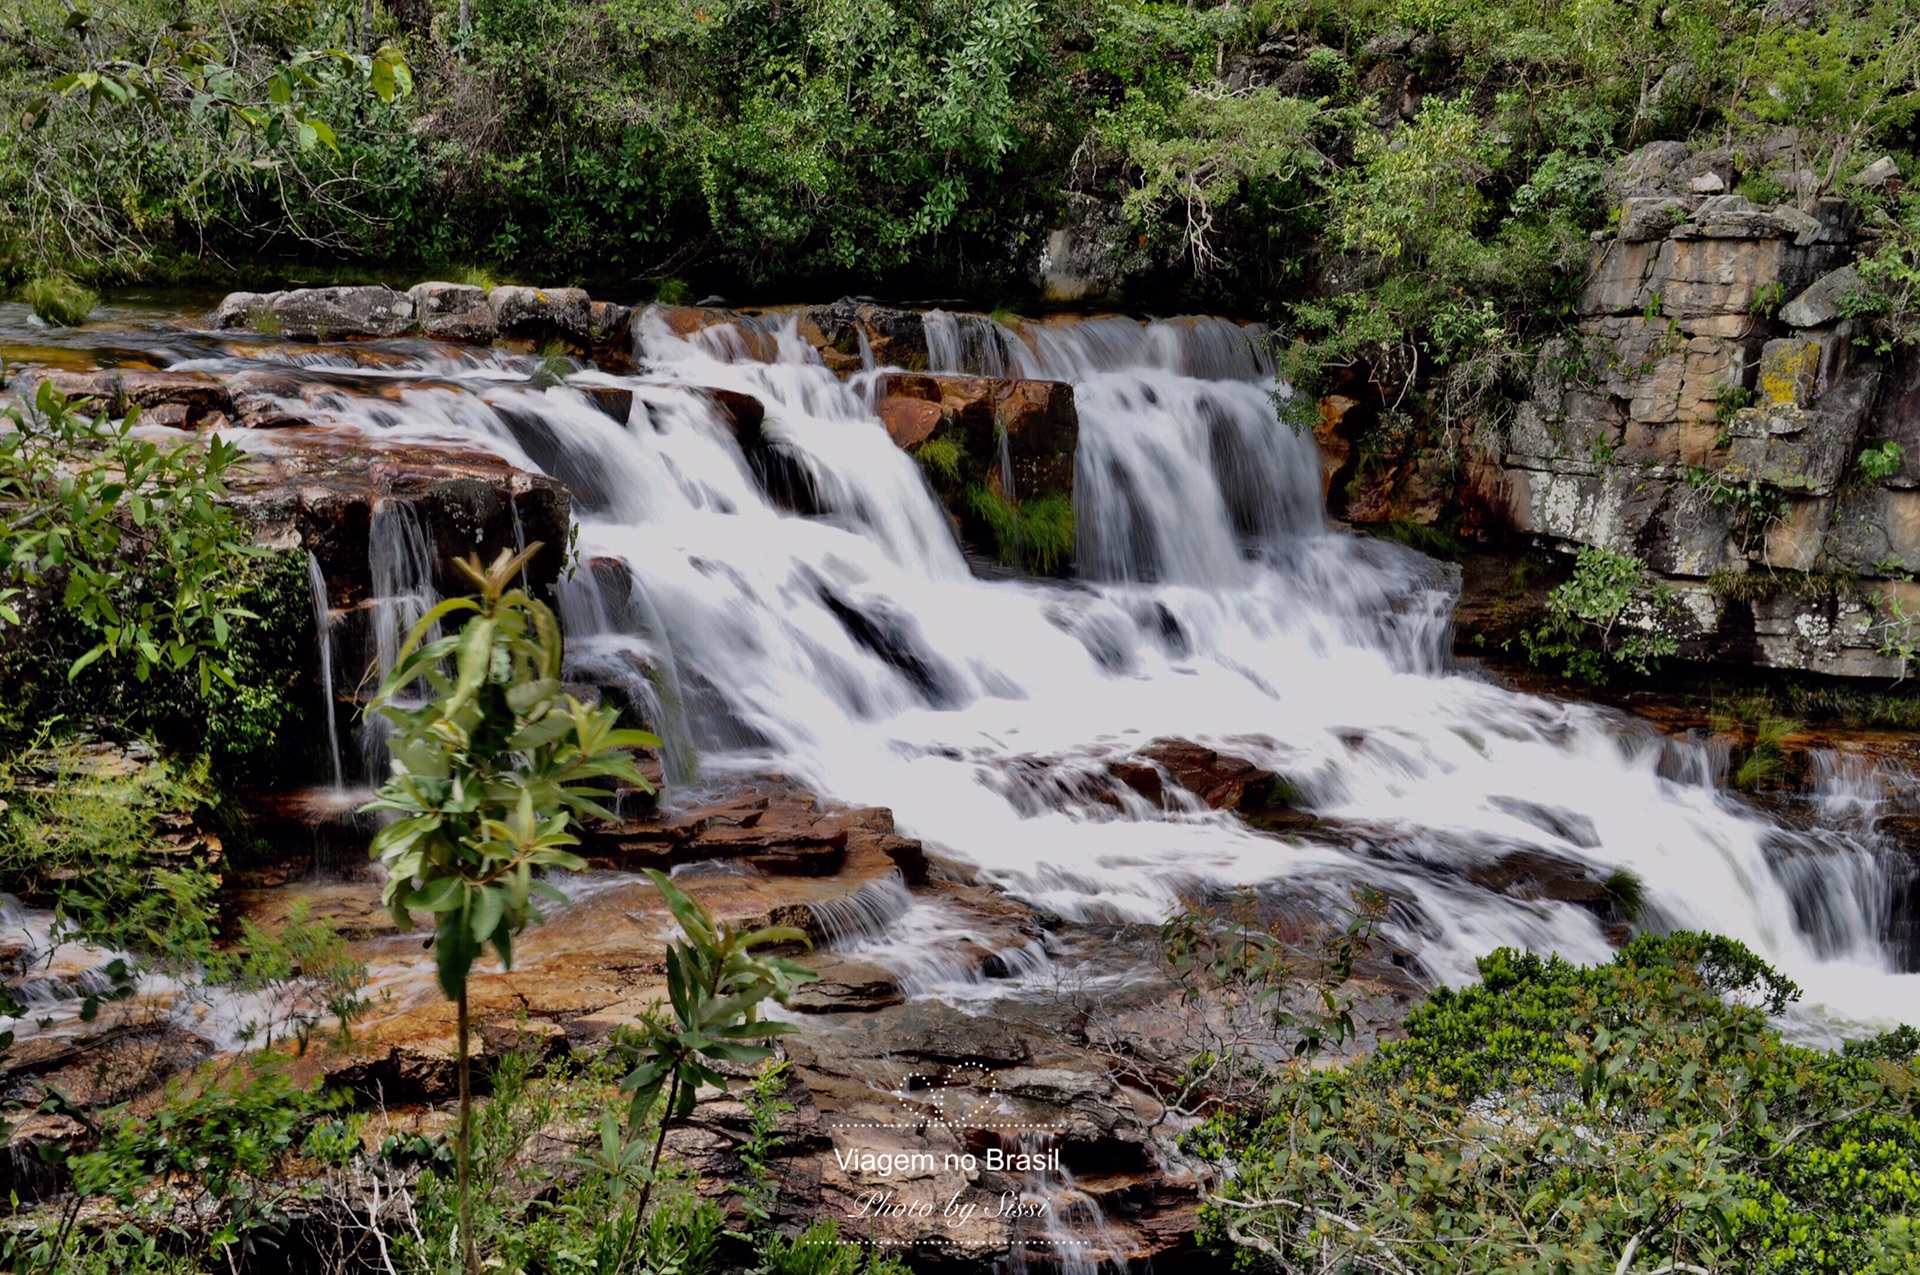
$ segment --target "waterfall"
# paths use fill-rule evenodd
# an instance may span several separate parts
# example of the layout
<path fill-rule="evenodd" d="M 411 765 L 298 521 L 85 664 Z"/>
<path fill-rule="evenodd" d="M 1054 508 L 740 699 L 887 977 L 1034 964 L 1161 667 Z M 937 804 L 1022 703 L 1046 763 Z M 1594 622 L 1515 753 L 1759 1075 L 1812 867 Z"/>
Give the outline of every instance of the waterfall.
<path fill-rule="evenodd" d="M 345 788 L 344 770 L 338 728 L 333 675 L 333 616 L 327 586 L 320 563 L 313 553 L 307 552 L 309 581 L 312 593 L 318 646 L 322 700 L 321 709 L 326 724 L 333 788 L 339 792 Z"/>
<path fill-rule="evenodd" d="M 925 314 L 924 324 L 929 355 L 928 368 L 933 373 L 964 373 L 992 377 L 1008 376 L 1007 342 L 1019 340 L 1013 332 L 983 315 L 963 313 L 957 315 L 935 308 Z"/>
<path fill-rule="evenodd" d="M 1047 914 L 1085 921 L 1156 923 L 1191 893 L 1248 883 L 1276 900 L 1338 908 L 1358 884 L 1378 887 L 1391 903 L 1382 933 L 1429 980 L 1471 980 L 1475 958 L 1502 944 L 1602 961 L 1613 952 L 1600 920 L 1582 907 L 1475 884 L 1484 870 L 1523 852 L 1597 881 L 1626 870 L 1644 882 L 1650 924 L 1721 932 L 1743 941 L 1806 988 L 1805 1031 L 1816 1036 L 1909 1013 L 1920 994 L 1920 955 L 1895 900 L 1910 897 L 1856 775 L 1834 779 L 1820 815 L 1770 813 L 1726 789 L 1723 749 L 1666 739 L 1611 709 L 1518 693 L 1451 665 L 1454 569 L 1392 544 L 1343 534 L 1326 523 L 1317 448 L 1278 420 L 1276 371 L 1257 331 L 1216 319 L 994 321 L 935 313 L 927 327 L 934 367 L 1070 381 L 1081 419 L 1075 478 L 1080 580 L 977 580 L 913 459 L 894 446 L 860 391 L 829 372 L 786 314 L 764 316 L 680 337 L 654 312 L 640 318 L 632 417 L 615 423 L 567 386 L 532 386 L 505 355 L 482 367 L 435 362 L 421 378 L 342 398 L 334 415 L 376 437 L 464 438 L 570 485 L 585 568 L 560 590 L 572 675 L 618 689 L 669 740 L 668 767 L 709 776 L 776 769 L 840 802 L 891 807 L 899 829 Z M 1320 823 L 1310 834 L 1283 839 L 1195 803 L 1114 796 L 1108 770 L 1158 738 L 1193 739 L 1283 775 Z M 417 528 L 397 505 L 376 516 L 376 587 L 396 634 L 432 594 Z M 707 391 L 750 393 L 766 407 L 763 427 L 743 441 Z M 912 909 L 871 945 L 930 946 L 929 919 Z M 921 986 L 954 986 L 955 972 L 927 968 Z"/>
<path fill-rule="evenodd" d="M 405 501 L 379 500 L 372 511 L 369 533 L 370 594 L 367 607 L 369 656 L 363 677 L 363 690 L 370 695 L 378 692 L 399 663 L 399 654 L 413 628 L 440 600 L 433 583 L 436 555 L 425 523 L 415 506 Z M 379 715 L 364 716 L 358 734 L 363 772 L 377 781 L 387 770 L 387 743 L 392 727 Z M 419 692 L 417 687 L 400 688 L 396 700 L 406 703 Z M 437 640 L 440 635 L 437 624 L 428 633 L 426 641 Z"/>

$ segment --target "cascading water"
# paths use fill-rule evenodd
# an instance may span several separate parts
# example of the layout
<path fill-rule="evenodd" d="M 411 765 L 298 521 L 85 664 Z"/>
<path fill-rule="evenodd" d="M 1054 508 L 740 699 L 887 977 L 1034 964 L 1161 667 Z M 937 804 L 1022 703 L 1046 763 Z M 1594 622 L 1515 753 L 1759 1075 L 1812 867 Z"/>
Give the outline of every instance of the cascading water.
<path fill-rule="evenodd" d="M 651 314 L 640 321 L 639 376 L 578 375 L 634 391 L 631 417 L 615 422 L 566 385 L 535 389 L 501 361 L 432 359 L 432 382 L 339 401 L 335 413 L 372 433 L 466 437 L 572 487 L 584 563 L 560 597 L 576 674 L 616 686 L 661 725 L 678 775 L 776 768 L 842 801 L 891 807 L 900 827 L 1043 911 L 1075 920 L 1159 920 L 1191 889 L 1246 883 L 1338 907 L 1355 884 L 1378 886 L 1393 902 L 1386 935 L 1435 980 L 1470 979 L 1475 957 L 1502 943 L 1603 960 L 1612 950 L 1595 916 L 1571 904 L 1509 896 L 1473 883 L 1471 872 L 1522 850 L 1642 880 L 1651 924 L 1712 930 L 1742 939 L 1802 984 L 1828 1027 L 1913 1014 L 1920 984 L 1891 954 L 1887 863 L 1864 824 L 1795 829 L 1725 791 L 1708 745 L 1669 741 L 1609 710 L 1515 693 L 1449 666 L 1452 569 L 1394 546 L 1329 529 L 1315 444 L 1275 421 L 1275 371 L 1243 329 L 1222 321 L 1101 319 L 1004 327 L 975 316 L 934 316 L 928 334 L 937 369 L 1049 377 L 1074 383 L 1081 424 L 1074 486 L 1081 581 L 976 580 L 912 459 L 893 445 L 860 389 L 828 373 L 788 320 L 762 319 L 679 337 Z M 1329 831 L 1289 843 L 1211 809 L 1076 797 L 1112 763 L 1163 736 L 1213 743 L 1288 777 Z M 707 390 L 750 393 L 767 408 L 753 458 Z M 804 517 L 771 499 L 767 451 L 804 501 Z M 387 597 L 418 593 L 396 573 Z"/>
<path fill-rule="evenodd" d="M 366 609 L 368 643 L 363 692 L 370 695 L 383 686 L 397 665 L 401 649 L 413 628 L 440 600 L 433 583 L 435 555 L 427 529 L 413 504 L 383 499 L 374 506 L 369 531 L 369 560 L 372 588 Z M 384 717 L 364 716 L 357 733 L 363 774 L 377 779 L 387 771 L 387 743 L 390 728 Z M 427 634 L 429 642 L 439 636 L 437 625 Z"/>
<path fill-rule="evenodd" d="M 337 791 L 345 789 L 345 774 L 338 727 L 334 683 L 334 618 L 324 574 L 318 559 L 309 551 L 307 558 L 310 589 L 312 593 L 319 655 L 322 712 L 326 723 L 333 788 Z"/>

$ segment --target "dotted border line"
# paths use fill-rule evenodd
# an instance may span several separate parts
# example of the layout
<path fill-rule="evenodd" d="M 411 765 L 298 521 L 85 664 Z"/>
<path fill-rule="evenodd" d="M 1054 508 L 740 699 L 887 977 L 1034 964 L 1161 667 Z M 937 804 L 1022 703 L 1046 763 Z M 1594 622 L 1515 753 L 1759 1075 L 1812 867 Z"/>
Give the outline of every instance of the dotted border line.
<path fill-rule="evenodd" d="M 1014 1130 L 1051 1133 L 1057 1136 L 1064 1136 L 1065 1130 L 1060 1126 L 1015 1123 L 951 1121 L 932 1117 L 928 1117 L 912 1123 L 888 1123 L 884 1122 L 828 1124 L 823 1126 L 828 1129 L 891 1129 L 916 1130 L 930 1126 L 953 1128 Z"/>
<path fill-rule="evenodd" d="M 894 1240 L 884 1239 L 862 1240 L 837 1239 L 832 1241 L 808 1241 L 815 1244 L 831 1243 L 843 1247 L 868 1248 L 924 1246 L 940 1246 L 966 1248 L 1000 1248 L 1023 1247 L 1079 1248 L 1091 1247 L 1093 1242 L 1084 1240 L 1012 1239 L 1001 1241 L 984 1240 L 976 1241 L 940 1238 Z"/>
<path fill-rule="evenodd" d="M 896 1102 L 913 1120 L 909 1123 L 883 1122 L 856 1122 L 830 1123 L 823 1126 L 830 1130 L 870 1129 L 920 1130 L 932 1125 L 953 1129 L 975 1129 L 1036 1132 L 1064 1138 L 1066 1130 L 1060 1126 L 1024 1122 L 974 1121 L 964 1115 L 951 1117 L 941 1114 L 928 1114 L 915 1110 L 905 1092 L 916 1079 L 926 1081 L 925 1090 L 952 1089 L 973 1089 L 972 1085 L 957 1084 L 948 1079 L 940 1079 L 928 1073 L 908 1072 L 902 1083 L 902 1089 L 892 1094 Z M 974 1063 L 956 1070 L 981 1072 L 987 1079 L 986 1101 L 999 1097 L 997 1077 L 993 1069 Z"/>

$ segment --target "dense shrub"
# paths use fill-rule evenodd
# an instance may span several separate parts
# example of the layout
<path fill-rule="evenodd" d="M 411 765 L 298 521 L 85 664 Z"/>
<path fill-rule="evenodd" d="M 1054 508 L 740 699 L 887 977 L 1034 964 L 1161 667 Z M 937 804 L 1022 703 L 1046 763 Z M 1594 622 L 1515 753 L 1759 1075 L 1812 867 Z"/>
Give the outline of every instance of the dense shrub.
<path fill-rule="evenodd" d="M 1049 231 L 1092 200 L 1124 229 L 1104 246 L 1135 270 L 1143 299 L 1269 311 L 1301 342 L 1294 371 L 1363 369 L 1395 394 L 1416 373 L 1442 371 L 1442 398 L 1473 399 L 1515 372 L 1505 353 L 1557 317 L 1609 207 L 1606 164 L 1658 137 L 1732 149 L 1753 195 L 1805 197 L 1805 175 L 1830 190 L 1883 151 L 1913 153 L 1915 37 L 1901 0 L 1843 0 L 1785 22 L 1738 0 L 1671 6 L 1296 0 L 1191 5 L 1156 0 L 829 0 L 798 6 L 746 0 L 479 0 L 375 8 L 371 33 L 358 0 L 127 1 L 71 19 L 60 0 L 26 0 L 0 22 L 0 104 L 28 126 L 0 134 L 0 274 L 179 272 L 230 261 L 466 263 L 557 276 L 783 289 L 851 283 L 1018 292 Z M 1896 233 L 1859 303 L 1907 333 L 1909 249 Z M 419 74 L 410 98 L 366 51 L 390 44 Z M 1896 206 L 1882 220 L 1890 233 L 1912 221 Z"/>
<path fill-rule="evenodd" d="M 1797 996 L 1797 989 L 1733 940 L 1681 933 L 1633 940 L 1613 963 L 1588 968 L 1504 949 L 1482 960 L 1480 985 L 1438 992 L 1405 1020 L 1406 1038 L 1345 1069 L 1288 1071 L 1278 1079 L 1265 1112 L 1216 1114 L 1190 1145 L 1230 1170 L 1206 1213 L 1214 1238 L 1239 1246 L 1248 1265 L 1281 1270 L 1546 1272 L 1644 1269 L 1859 1273 L 1913 1270 L 1913 1219 L 1920 1210 L 1920 1082 L 1911 1027 L 1833 1053 L 1786 1044 L 1767 1019 Z"/>

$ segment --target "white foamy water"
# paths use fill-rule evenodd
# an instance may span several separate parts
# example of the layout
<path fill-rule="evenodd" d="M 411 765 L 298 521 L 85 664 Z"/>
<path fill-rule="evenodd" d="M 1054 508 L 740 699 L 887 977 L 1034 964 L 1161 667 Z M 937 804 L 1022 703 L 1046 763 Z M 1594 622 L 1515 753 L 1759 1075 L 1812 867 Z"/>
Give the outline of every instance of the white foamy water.
<path fill-rule="evenodd" d="M 1212 319 L 1143 324 L 1122 318 L 998 327 L 977 316 L 936 316 L 929 325 L 936 370 L 992 370 L 1072 381 L 1082 417 L 1075 490 L 1080 581 L 981 581 L 970 573 L 938 502 L 870 410 L 867 373 L 839 382 L 784 321 L 677 337 L 649 316 L 641 321 L 641 375 L 579 377 L 634 389 L 632 418 L 615 422 L 567 386 L 538 390 L 500 378 L 497 368 L 434 358 L 435 384 L 331 405 L 374 435 L 464 437 L 561 478 L 574 490 L 585 568 L 561 589 L 574 669 L 620 687 L 658 719 L 679 775 L 775 767 L 840 800 L 891 807 L 900 828 L 1042 910 L 1070 918 L 1158 921 L 1191 889 L 1246 884 L 1338 904 L 1359 883 L 1384 889 L 1394 903 L 1387 934 L 1437 980 L 1469 980 L 1475 957 L 1506 943 L 1598 961 L 1612 952 L 1592 914 L 1569 904 L 1514 899 L 1470 883 L 1463 872 L 1527 848 L 1586 866 L 1596 878 L 1627 868 L 1644 881 L 1653 924 L 1717 931 L 1743 940 L 1805 986 L 1817 1032 L 1920 1016 L 1920 976 L 1899 971 L 1887 945 L 1893 859 L 1855 807 L 1870 784 L 1835 772 L 1814 832 L 1787 828 L 1721 788 L 1707 747 L 1670 742 L 1608 710 L 1516 693 L 1449 669 L 1452 570 L 1399 548 L 1328 528 L 1315 444 L 1276 421 L 1273 371 L 1238 327 Z M 1131 797 L 1083 802 L 1060 794 L 1104 783 L 1104 766 L 1163 736 L 1209 742 L 1285 774 L 1337 832 L 1294 844 L 1190 804 L 1168 811 Z M 701 386 L 747 392 L 765 404 L 770 453 L 751 460 Z M 813 513 L 799 517 L 767 499 L 770 465 Z"/>

